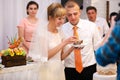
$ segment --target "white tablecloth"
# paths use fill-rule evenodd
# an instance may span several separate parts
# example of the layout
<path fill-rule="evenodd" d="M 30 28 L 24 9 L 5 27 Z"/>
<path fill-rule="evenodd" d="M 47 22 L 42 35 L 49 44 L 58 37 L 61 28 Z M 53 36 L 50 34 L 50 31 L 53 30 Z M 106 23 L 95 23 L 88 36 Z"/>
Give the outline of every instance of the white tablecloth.
<path fill-rule="evenodd" d="M 6 68 L 0 69 L 0 80 L 38 80 L 39 70 L 40 67 L 38 66 L 40 66 L 39 63 L 31 63 L 26 65 L 20 66 L 18 66 Z"/>
<path fill-rule="evenodd" d="M 116 75 L 99 75 L 97 72 L 93 74 L 93 80 L 116 80 Z"/>

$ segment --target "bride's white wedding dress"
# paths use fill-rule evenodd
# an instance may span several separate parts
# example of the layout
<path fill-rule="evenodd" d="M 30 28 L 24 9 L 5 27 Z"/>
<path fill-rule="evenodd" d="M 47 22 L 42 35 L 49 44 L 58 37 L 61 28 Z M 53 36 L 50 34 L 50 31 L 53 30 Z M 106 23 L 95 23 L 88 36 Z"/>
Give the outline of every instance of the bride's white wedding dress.
<path fill-rule="evenodd" d="M 40 64 L 39 75 L 39 79 L 37 80 L 65 80 L 64 67 L 64 66 L 61 60 L 61 51 L 58 52 L 58 53 L 48 60 L 48 49 L 50 49 L 61 43 L 62 38 L 61 33 L 62 32 L 59 32 L 55 34 L 48 31 L 47 30 L 47 24 L 48 24 L 47 20 L 48 22 L 47 17 L 47 9 L 48 5 L 49 5 L 54 2 L 59 2 L 60 4 L 61 0 L 40 0 L 37 2 L 41 3 L 38 5 L 41 5 L 39 10 L 40 12 L 40 23 L 34 35 L 32 36 L 34 36 L 32 41 L 30 50 L 29 51 L 28 56 L 32 57 L 33 59 L 34 60 L 39 62 Z"/>
<path fill-rule="evenodd" d="M 64 66 L 61 60 L 61 51 L 59 51 L 59 52 L 46 62 L 42 63 L 41 67 L 40 68 L 40 80 L 65 80 L 64 70 Z M 61 43 L 62 38 L 61 37 L 59 33 L 52 33 L 48 31 L 48 40 L 49 44 L 48 42 L 49 46 L 48 44 L 48 49 L 54 48 L 56 46 Z"/>
<path fill-rule="evenodd" d="M 60 51 L 55 55 L 48 60 L 48 50 L 53 48 L 59 44 L 61 43 L 62 39 L 61 32 L 56 33 L 52 33 L 46 30 L 47 29 L 43 30 L 42 29 L 44 28 L 40 28 L 40 30 L 38 27 L 38 30 L 36 34 L 34 35 L 37 37 L 34 37 L 33 43 L 30 44 L 32 45 L 28 55 L 34 59 L 32 60 L 34 60 L 38 62 L 39 62 L 40 66 L 39 71 L 39 79 L 37 80 L 65 80 L 64 67 L 64 66 L 61 60 L 61 51 Z"/>

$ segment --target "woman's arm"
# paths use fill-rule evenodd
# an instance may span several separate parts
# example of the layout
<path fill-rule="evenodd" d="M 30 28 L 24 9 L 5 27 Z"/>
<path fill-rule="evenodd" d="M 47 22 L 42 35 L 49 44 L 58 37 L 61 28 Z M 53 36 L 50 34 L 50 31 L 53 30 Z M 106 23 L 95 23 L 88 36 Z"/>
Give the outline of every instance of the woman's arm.
<path fill-rule="evenodd" d="M 61 52 L 63 48 L 68 44 L 74 43 L 76 41 L 76 37 L 71 37 L 65 40 L 57 46 L 52 49 L 51 48 L 48 52 L 48 59 L 49 59 L 59 52 L 61 49 Z"/>
<path fill-rule="evenodd" d="M 62 50 L 61 59 L 62 60 L 64 60 L 74 49 L 73 45 L 72 47 L 71 47 L 64 53 Z"/>
<path fill-rule="evenodd" d="M 18 36 L 22 38 L 22 44 L 25 48 L 26 47 L 27 50 L 29 46 L 27 43 L 24 38 L 24 27 L 22 27 L 18 26 Z"/>

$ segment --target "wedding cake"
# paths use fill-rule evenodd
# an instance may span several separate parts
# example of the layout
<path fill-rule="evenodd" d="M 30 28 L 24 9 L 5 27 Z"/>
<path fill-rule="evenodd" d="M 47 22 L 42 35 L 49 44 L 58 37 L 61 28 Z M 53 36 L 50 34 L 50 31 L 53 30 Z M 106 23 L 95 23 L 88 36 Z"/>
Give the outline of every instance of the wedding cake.
<path fill-rule="evenodd" d="M 104 67 L 97 64 L 97 72 L 93 74 L 93 80 L 116 80 L 116 72 L 117 68 L 116 64 L 111 64 L 104 66 Z"/>
<path fill-rule="evenodd" d="M 116 74 L 116 70 L 117 68 L 116 64 L 111 64 L 107 65 L 104 67 L 101 66 L 97 64 L 97 70 L 98 74 L 103 75 L 115 75 Z"/>

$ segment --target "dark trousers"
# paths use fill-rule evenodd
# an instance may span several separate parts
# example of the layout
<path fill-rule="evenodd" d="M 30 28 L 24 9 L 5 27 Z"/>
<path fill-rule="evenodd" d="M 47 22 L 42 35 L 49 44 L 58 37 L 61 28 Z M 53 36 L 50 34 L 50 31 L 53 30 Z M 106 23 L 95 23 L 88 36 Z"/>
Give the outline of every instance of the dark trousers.
<path fill-rule="evenodd" d="M 65 74 L 66 80 L 93 80 L 93 73 L 97 72 L 96 71 L 96 64 L 89 66 L 84 68 L 82 72 L 80 73 L 77 72 L 75 68 L 70 68 L 66 67 L 65 70 Z"/>

